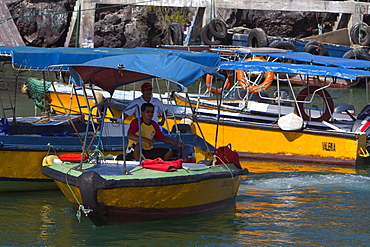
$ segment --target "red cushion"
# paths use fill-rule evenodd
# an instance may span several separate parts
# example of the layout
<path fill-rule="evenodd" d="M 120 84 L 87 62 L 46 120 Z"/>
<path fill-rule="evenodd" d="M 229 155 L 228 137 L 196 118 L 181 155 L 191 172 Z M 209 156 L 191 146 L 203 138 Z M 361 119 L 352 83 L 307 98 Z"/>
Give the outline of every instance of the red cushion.
<path fill-rule="evenodd" d="M 80 154 L 62 154 L 64 155 L 59 155 L 58 157 L 61 161 L 72 162 L 80 162 L 81 160 L 82 155 Z M 83 157 L 82 161 L 83 161 L 87 160 L 89 156 L 85 154 Z"/>

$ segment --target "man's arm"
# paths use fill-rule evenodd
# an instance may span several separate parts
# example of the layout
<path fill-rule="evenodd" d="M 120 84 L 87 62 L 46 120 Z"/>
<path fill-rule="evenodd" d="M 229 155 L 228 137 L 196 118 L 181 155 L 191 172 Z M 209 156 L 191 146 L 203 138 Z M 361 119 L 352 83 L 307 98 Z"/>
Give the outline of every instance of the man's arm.
<path fill-rule="evenodd" d="M 161 141 L 162 141 L 167 144 L 173 145 L 174 146 L 178 146 L 184 148 L 184 143 L 173 140 L 165 136 Z"/>
<path fill-rule="evenodd" d="M 140 140 L 139 136 L 132 132 L 128 132 L 127 138 L 135 142 L 139 142 L 139 138 Z M 148 143 L 150 145 L 148 146 L 153 146 L 154 144 L 155 143 L 151 140 L 145 137 L 142 137 L 142 141 L 144 142 L 144 141 Z"/>

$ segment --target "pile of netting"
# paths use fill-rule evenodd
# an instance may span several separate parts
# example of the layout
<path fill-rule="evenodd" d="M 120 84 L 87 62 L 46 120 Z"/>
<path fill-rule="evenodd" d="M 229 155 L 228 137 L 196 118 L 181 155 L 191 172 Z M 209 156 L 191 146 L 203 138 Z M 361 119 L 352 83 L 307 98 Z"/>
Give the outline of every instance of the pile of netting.
<path fill-rule="evenodd" d="M 46 111 L 45 100 L 45 96 L 48 95 L 48 90 L 51 85 L 51 82 L 45 81 L 45 86 L 43 80 L 39 80 L 34 78 L 28 78 L 24 84 L 21 91 L 29 96 L 27 97 L 33 100 L 35 105 L 42 111 Z"/>

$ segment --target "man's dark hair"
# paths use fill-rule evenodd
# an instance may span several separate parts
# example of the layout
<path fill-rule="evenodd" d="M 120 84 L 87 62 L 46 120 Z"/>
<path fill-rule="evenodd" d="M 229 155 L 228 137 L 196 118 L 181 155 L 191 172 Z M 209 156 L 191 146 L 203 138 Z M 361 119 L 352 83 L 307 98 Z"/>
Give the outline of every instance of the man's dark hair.
<path fill-rule="evenodd" d="M 154 105 L 150 103 L 145 103 L 141 105 L 141 112 L 144 112 L 146 109 L 147 108 L 149 107 L 153 109 L 154 111 Z"/>

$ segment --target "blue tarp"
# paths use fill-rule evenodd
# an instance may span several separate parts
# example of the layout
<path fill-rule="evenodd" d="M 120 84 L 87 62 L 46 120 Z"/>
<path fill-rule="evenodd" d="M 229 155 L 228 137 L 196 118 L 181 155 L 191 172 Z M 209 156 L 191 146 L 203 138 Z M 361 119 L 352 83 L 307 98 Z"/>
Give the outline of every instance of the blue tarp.
<path fill-rule="evenodd" d="M 117 56 L 113 56 L 92 60 L 82 64 L 64 64 L 69 67 L 71 74 L 75 83 L 80 86 L 84 83 L 92 83 L 111 93 L 112 94 L 117 87 L 126 84 L 132 83 L 138 81 L 155 77 L 167 80 L 175 83 L 181 86 L 187 87 L 200 77 L 206 74 L 212 74 L 224 79 L 224 77 L 216 72 L 213 67 L 205 66 L 191 61 L 193 58 L 189 55 L 184 59 L 182 54 L 177 54 L 169 52 L 165 50 L 162 50 L 151 53 L 143 53 L 139 52 L 135 54 L 129 54 Z M 195 53 L 195 58 L 199 55 Z"/>
<path fill-rule="evenodd" d="M 285 59 L 289 59 L 297 61 L 305 62 L 330 66 L 335 66 L 343 68 L 354 69 L 354 68 L 363 69 L 370 69 L 370 61 L 365 60 L 353 59 L 341 58 L 337 57 L 325 56 L 314 55 L 309 53 L 303 52 L 291 52 L 287 51 L 286 53 L 280 53 L 270 52 L 272 53 L 264 52 L 244 52 L 238 51 L 239 53 L 244 54 L 249 54 L 259 56 L 268 56 L 272 57 Z"/>
<path fill-rule="evenodd" d="M 233 62 L 224 62 L 218 67 L 223 70 L 233 70 L 256 71 L 270 71 L 275 72 L 297 74 L 317 76 L 321 76 L 334 77 L 344 79 L 348 79 L 355 80 L 359 77 L 370 77 L 370 71 L 350 69 L 336 67 L 320 66 L 316 65 L 298 64 L 287 63 L 271 62 L 247 61 L 237 61 Z"/>
<path fill-rule="evenodd" d="M 110 56 L 114 56 L 128 54 L 147 54 L 147 55 L 160 53 L 175 54 L 178 56 L 196 63 L 211 67 L 215 67 L 219 65 L 221 61 L 220 56 L 216 54 L 201 52 L 197 52 L 178 50 L 151 48 L 140 47 L 136 48 L 72 48 L 68 47 L 48 48 L 31 47 L 23 46 L 17 47 L 0 47 L 0 54 L 7 54 L 11 55 L 12 64 L 16 67 L 27 69 L 37 69 L 41 70 L 46 68 L 51 65 L 58 65 L 72 63 L 77 64 L 81 64 L 91 60 Z"/>

